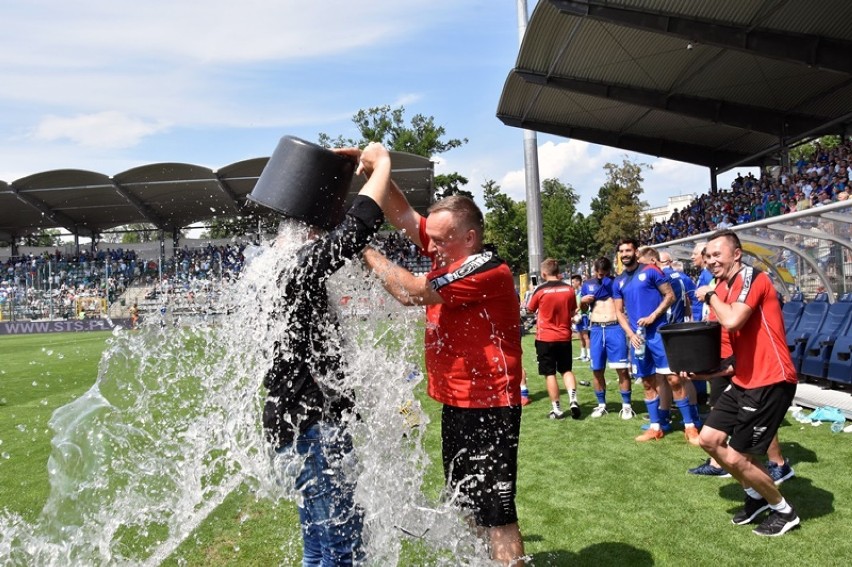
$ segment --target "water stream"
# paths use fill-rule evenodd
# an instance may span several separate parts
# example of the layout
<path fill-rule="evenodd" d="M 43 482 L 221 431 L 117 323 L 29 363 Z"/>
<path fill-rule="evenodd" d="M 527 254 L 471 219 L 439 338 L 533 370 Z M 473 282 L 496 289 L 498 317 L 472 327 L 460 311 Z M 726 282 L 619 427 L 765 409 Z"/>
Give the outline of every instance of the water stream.
<path fill-rule="evenodd" d="M 235 487 L 247 485 L 257 498 L 296 499 L 291 482 L 274 467 L 259 423 L 264 395 L 262 380 L 271 363 L 269 344 L 292 330 L 266 324 L 279 293 L 273 276 L 294 262 L 293 246 L 273 247 L 265 242 L 240 276 L 218 298 L 212 310 L 228 315 L 194 318 L 192 325 L 172 317 L 150 317 L 138 331 L 115 330 L 100 361 L 97 381 L 87 393 L 54 413 L 49 424 L 54 433 L 48 465 L 50 495 L 38 519 L 31 523 L 8 511 L 0 511 L 0 565 L 155 565 L 167 558 Z M 485 549 L 449 502 L 432 503 L 423 496 L 422 481 L 429 459 L 423 447 L 422 430 L 430 426 L 413 393 L 421 377 L 413 371 L 422 338 L 417 329 L 423 310 L 398 307 L 356 261 L 336 274 L 330 286 L 334 304 L 340 306 L 348 380 L 356 392 L 358 419 L 349 423 L 358 455 L 356 500 L 364 507 L 367 550 L 370 565 L 399 564 L 403 540 L 417 538 L 434 564 L 463 565 L 489 564 Z M 283 559 L 287 563 L 297 562 L 299 542 L 288 542 L 295 556 Z"/>

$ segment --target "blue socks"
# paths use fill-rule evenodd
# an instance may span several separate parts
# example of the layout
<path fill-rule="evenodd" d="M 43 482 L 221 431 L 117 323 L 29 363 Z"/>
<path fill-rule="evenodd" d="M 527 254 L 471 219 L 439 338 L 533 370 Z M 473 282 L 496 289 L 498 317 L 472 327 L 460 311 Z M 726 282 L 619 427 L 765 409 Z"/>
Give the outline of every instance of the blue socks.
<path fill-rule="evenodd" d="M 649 416 L 649 420 L 651 424 L 661 424 L 661 418 L 659 406 L 660 401 L 658 396 L 651 400 L 645 400 L 645 403 L 648 410 Z"/>

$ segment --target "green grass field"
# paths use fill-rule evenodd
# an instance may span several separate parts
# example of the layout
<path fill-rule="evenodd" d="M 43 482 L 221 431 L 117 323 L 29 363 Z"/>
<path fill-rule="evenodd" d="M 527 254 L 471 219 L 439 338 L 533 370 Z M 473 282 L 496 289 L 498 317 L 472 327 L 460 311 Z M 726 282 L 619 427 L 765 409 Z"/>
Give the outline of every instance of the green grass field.
<path fill-rule="evenodd" d="M 703 461 L 704 453 L 686 443 L 679 431 L 652 445 L 633 442 L 642 420 L 622 421 L 617 416 L 618 398 L 613 378 L 610 382 L 611 414 L 595 421 L 588 416 L 595 402 L 591 387 L 580 387 L 579 395 L 585 416 L 580 420 L 547 420 L 549 405 L 542 378 L 537 377 L 531 336 L 525 340 L 525 361 L 533 403 L 524 409 L 520 451 L 518 508 L 527 551 L 538 565 L 747 565 L 756 564 L 801 565 L 845 565 L 852 556 L 852 506 L 848 500 L 852 490 L 852 434 L 833 434 L 826 425 L 812 428 L 788 419 L 780 433 L 783 449 L 794 465 L 796 477 L 783 484 L 783 493 L 796 506 L 804 525 L 783 538 L 759 538 L 748 527 L 731 525 L 730 515 L 740 506 L 743 492 L 732 479 L 699 478 L 686 474 L 686 469 Z M 0 506 L 33 521 L 47 498 L 47 462 L 52 434 L 46 426 L 53 410 L 87 391 L 97 375 L 97 364 L 108 333 L 79 333 L 0 338 Z M 171 565 L 259 565 L 290 564 L 298 554 L 298 524 L 293 503 L 258 501 L 245 489 L 233 492 L 164 564 Z M 436 496 L 441 484 L 438 425 L 440 408 L 435 402 L 423 401 L 432 421 L 425 440 L 433 461 L 424 484 L 428 497 Z M 403 555 L 406 566 L 423 564 L 416 552 Z M 587 363 L 578 363 L 577 379 L 591 379 Z M 634 385 L 634 409 L 642 412 L 641 388 Z"/>

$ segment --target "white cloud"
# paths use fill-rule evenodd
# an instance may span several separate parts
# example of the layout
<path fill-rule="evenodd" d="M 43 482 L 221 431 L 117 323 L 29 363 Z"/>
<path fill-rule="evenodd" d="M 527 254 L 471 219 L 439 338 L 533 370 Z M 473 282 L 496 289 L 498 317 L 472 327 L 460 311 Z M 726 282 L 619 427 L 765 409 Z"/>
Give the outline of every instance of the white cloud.
<path fill-rule="evenodd" d="M 107 111 L 98 113 L 77 115 L 72 117 L 46 116 L 39 123 L 32 134 L 33 138 L 40 141 L 54 141 L 67 139 L 86 147 L 103 148 L 123 148 L 135 146 L 143 137 L 168 129 L 168 124 L 157 121 L 148 121 L 114 111 Z"/>

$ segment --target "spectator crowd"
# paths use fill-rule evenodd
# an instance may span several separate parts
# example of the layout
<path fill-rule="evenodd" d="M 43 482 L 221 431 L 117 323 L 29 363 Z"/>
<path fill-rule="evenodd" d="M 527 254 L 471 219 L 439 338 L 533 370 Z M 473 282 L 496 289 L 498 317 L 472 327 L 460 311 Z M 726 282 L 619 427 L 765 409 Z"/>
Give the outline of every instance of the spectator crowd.
<path fill-rule="evenodd" d="M 849 161 L 852 157 L 852 140 L 845 140 L 833 149 L 826 149 L 816 142 L 812 155 L 808 158 L 803 157 L 789 167 L 775 167 L 762 174 L 759 179 L 750 173 L 745 176 L 740 175 L 732 182 L 730 190 L 701 195 L 681 210 L 676 209 L 667 221 L 656 223 L 639 234 L 642 244 L 653 245 L 734 226 L 849 199 Z"/>

